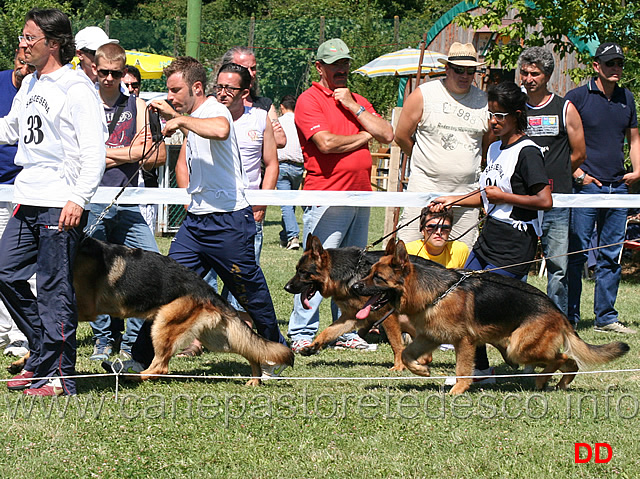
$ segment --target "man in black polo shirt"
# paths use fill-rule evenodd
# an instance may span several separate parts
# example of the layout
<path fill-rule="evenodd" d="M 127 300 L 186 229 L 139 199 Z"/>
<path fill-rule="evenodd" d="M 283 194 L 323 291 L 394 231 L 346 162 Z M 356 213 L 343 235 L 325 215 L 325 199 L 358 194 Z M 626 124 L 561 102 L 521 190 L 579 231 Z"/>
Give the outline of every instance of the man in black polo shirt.
<path fill-rule="evenodd" d="M 640 136 L 638 132 L 636 109 L 632 92 L 617 85 L 621 78 L 624 64 L 624 54 L 619 45 L 607 41 L 598 47 L 593 64 L 597 76 L 591 79 L 588 84 L 570 91 L 566 96 L 576 107 L 582 119 L 585 134 L 587 157 L 584 163 L 574 171 L 574 191 L 578 194 L 627 194 L 629 186 L 640 178 Z M 619 322 L 615 304 L 621 273 L 621 268 L 618 260 L 625 234 L 627 208 L 593 208 L 572 208 L 570 228 L 570 251 L 580 251 L 588 247 L 593 230 L 597 225 L 598 245 L 613 245 L 598 250 L 595 277 L 594 311 L 596 331 L 629 334 L 637 332 Z M 576 324 L 580 318 L 581 277 L 584 263 L 588 257 L 586 252 L 571 255 L 569 259 L 569 320 Z M 623 147 L 625 138 L 629 141 L 632 172 L 625 173 Z"/>
<path fill-rule="evenodd" d="M 542 149 L 546 172 L 549 178 L 552 193 L 572 193 L 572 173 L 584 162 L 586 154 L 584 136 L 581 118 L 575 106 L 567 100 L 549 91 L 547 85 L 554 70 L 554 59 L 550 51 L 541 47 L 532 47 L 523 51 L 518 60 L 520 80 L 528 94 L 527 109 L 528 127 L 526 133 Z M 546 264 L 548 282 L 547 287 L 547 294 L 564 314 L 568 314 L 567 301 L 567 279 L 570 208 L 554 208 L 544 213 L 541 241 Z"/>

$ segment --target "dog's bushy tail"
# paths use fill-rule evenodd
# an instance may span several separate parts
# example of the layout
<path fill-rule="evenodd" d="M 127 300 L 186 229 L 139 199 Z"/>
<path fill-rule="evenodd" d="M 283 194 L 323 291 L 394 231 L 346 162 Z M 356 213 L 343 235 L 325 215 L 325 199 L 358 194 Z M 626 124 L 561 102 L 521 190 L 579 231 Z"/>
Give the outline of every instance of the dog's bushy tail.
<path fill-rule="evenodd" d="M 228 326 L 227 334 L 229 345 L 234 352 L 241 355 L 250 361 L 260 364 L 285 364 L 293 367 L 294 359 L 294 354 L 289 347 L 276 342 L 267 340 L 261 336 L 257 334 L 240 319 L 236 314 L 227 318 Z"/>
<path fill-rule="evenodd" d="M 594 365 L 606 363 L 623 356 L 630 350 L 629 345 L 625 343 L 617 341 L 601 345 L 593 345 L 586 343 L 571 329 L 564 332 L 566 354 L 572 358 L 577 362 L 579 368 L 582 369 Z"/>

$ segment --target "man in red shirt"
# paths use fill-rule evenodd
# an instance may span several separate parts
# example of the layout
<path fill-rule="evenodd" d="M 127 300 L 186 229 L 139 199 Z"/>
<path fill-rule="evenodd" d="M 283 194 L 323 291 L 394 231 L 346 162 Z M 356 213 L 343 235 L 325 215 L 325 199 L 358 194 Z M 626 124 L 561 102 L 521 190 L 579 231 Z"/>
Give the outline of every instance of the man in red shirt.
<path fill-rule="evenodd" d="M 370 172 L 372 161 L 367 143 L 374 137 L 381 143 L 390 143 L 393 139 L 393 132 L 390 124 L 378 115 L 371 105 L 365 98 L 350 91 L 347 87 L 351 56 L 345 43 L 339 39 L 330 39 L 318 48 L 315 66 L 321 79 L 300 95 L 295 110 L 295 119 L 307 173 L 303 190 L 371 191 Z M 318 237 L 326 248 L 353 246 L 366 247 L 370 208 L 345 206 L 304 206 L 303 223 L 303 241 L 311 233 Z M 292 350 L 297 351 L 310 344 L 318 329 L 319 319 L 318 308 L 323 296 L 317 293 L 309 302 L 310 310 L 302 306 L 299 295 L 295 296 L 288 334 L 292 342 Z M 355 349 L 369 349 L 369 345 L 354 333 L 348 333 L 336 343 L 337 347 Z M 332 303 L 332 313 L 334 322 L 339 316 L 338 307 Z"/>

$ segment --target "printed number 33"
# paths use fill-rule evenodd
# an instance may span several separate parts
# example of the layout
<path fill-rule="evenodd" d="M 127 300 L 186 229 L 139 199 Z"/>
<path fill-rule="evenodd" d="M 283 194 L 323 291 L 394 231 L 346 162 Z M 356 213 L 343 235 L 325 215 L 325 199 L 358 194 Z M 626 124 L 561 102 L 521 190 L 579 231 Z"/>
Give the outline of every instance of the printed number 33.
<path fill-rule="evenodd" d="M 43 141 L 44 137 L 43 131 L 41 129 L 42 125 L 42 121 L 38 114 L 27 117 L 28 131 L 24 138 L 24 143 L 27 144 L 34 142 L 35 144 L 39 144 Z"/>

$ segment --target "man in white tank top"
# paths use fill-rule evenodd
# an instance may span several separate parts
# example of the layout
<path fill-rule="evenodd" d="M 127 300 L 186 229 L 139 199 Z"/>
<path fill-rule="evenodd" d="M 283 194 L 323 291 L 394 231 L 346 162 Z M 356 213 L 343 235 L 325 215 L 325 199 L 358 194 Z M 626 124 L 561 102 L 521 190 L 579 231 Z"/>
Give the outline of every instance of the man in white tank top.
<path fill-rule="evenodd" d="M 411 171 L 407 191 L 416 192 L 468 193 L 477 188 L 477 180 L 480 170 L 480 161 L 492 139 L 488 130 L 486 93 L 472 85 L 477 67 L 485 64 L 478 61 L 476 51 L 472 45 L 455 42 L 451 46 L 447 60 L 439 60 L 445 64 L 446 79 L 423 83 L 406 100 L 396 128 L 395 139 L 407 156 L 411 157 Z M 473 208 L 454 208 L 454 224 L 451 237 L 463 241 L 470 249 L 476 240 L 478 211 Z M 399 231 L 399 237 L 406 242 L 421 238 L 418 223 L 415 222 Z M 420 215 L 420 207 L 405 208 L 398 224 L 403 224 Z"/>

